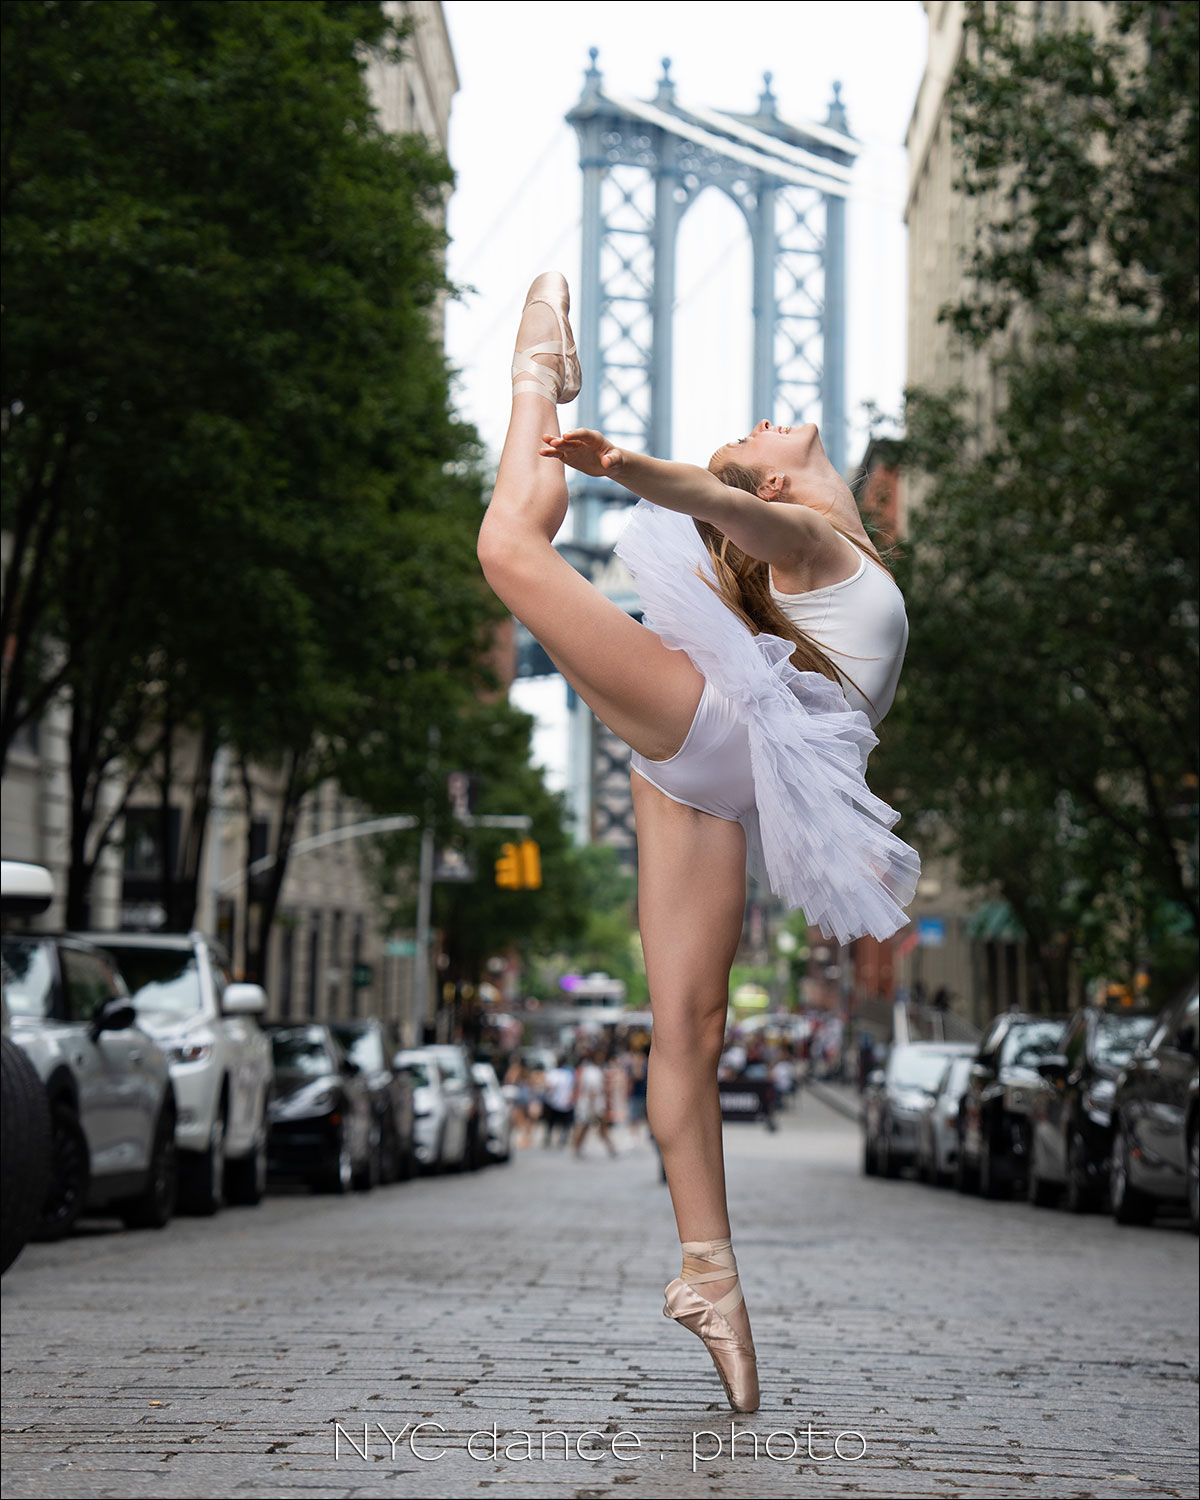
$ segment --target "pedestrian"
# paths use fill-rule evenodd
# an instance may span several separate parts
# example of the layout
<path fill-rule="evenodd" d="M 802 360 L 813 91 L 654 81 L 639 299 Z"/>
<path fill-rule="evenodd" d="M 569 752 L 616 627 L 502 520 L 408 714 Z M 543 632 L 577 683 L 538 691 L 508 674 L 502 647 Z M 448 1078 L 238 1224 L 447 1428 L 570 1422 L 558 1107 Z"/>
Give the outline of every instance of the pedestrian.
<path fill-rule="evenodd" d="M 704 1339 L 735 1411 L 757 1410 L 759 1392 L 753 1340 L 730 1237 L 716 1074 L 728 1004 L 730 968 L 742 935 L 748 862 L 786 907 L 800 908 L 829 941 L 845 943 L 868 933 L 881 941 L 904 925 L 918 872 L 917 855 L 889 831 L 897 815 L 867 789 L 861 770 L 895 691 L 908 634 L 903 598 L 863 528 L 853 496 L 824 453 L 815 426 L 778 427 L 768 420 L 716 451 L 707 469 L 640 456 L 587 429 L 559 435 L 555 405 L 573 400 L 581 386 L 565 279 L 553 272 L 539 276 L 529 290 L 518 330 L 510 424 L 477 549 L 493 590 L 549 652 L 565 678 L 607 727 L 630 746 L 639 852 L 639 920 L 654 1022 L 648 1074 L 648 1118 L 663 1159 L 683 1254 L 682 1273 L 666 1290 L 666 1313 Z M 648 624 L 640 623 L 582 577 L 552 545 L 568 508 L 564 467 L 618 483 L 643 499 L 615 547 L 636 583 Z"/>
<path fill-rule="evenodd" d="M 795 1069 L 791 1054 L 792 1050 L 790 1044 L 785 1043 L 781 1049 L 780 1054 L 771 1067 L 771 1078 L 776 1090 L 776 1094 L 781 1108 L 785 1109 L 789 1107 L 796 1085 Z"/>
<path fill-rule="evenodd" d="M 574 1125 L 572 1144 L 575 1157 L 581 1157 L 585 1140 L 590 1130 L 595 1129 L 611 1157 L 617 1154 L 609 1132 L 609 1109 L 606 1097 L 605 1072 L 601 1064 L 601 1053 L 584 1053 L 576 1070 L 574 1101 Z"/>
<path fill-rule="evenodd" d="M 628 1119 L 630 1138 L 640 1140 L 646 1117 L 648 1043 L 634 1038 L 625 1059 L 625 1068 L 627 1080 Z"/>
<path fill-rule="evenodd" d="M 558 1131 L 560 1146 L 565 1146 L 570 1137 L 574 1120 L 575 1070 L 569 1063 L 565 1054 L 560 1054 L 557 1059 L 556 1066 L 547 1072 L 543 1104 L 544 1130 L 544 1147 L 551 1147 L 553 1134 Z"/>

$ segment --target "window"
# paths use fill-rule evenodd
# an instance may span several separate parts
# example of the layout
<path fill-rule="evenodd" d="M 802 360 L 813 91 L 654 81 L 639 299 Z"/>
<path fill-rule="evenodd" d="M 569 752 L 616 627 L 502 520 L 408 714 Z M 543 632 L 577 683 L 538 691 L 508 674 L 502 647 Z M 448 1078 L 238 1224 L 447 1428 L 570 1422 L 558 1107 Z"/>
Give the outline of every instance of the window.
<path fill-rule="evenodd" d="M 55 975 L 54 955 L 50 944 L 43 941 L 5 936 L 3 940 L 2 953 L 4 996 L 9 1013 L 20 1016 L 49 1017 L 53 1006 Z"/>
<path fill-rule="evenodd" d="M 98 1009 L 104 1002 L 120 993 L 112 969 L 97 956 L 69 947 L 63 947 L 60 951 L 66 997 L 67 1017 L 74 1022 L 90 1022 Z"/>

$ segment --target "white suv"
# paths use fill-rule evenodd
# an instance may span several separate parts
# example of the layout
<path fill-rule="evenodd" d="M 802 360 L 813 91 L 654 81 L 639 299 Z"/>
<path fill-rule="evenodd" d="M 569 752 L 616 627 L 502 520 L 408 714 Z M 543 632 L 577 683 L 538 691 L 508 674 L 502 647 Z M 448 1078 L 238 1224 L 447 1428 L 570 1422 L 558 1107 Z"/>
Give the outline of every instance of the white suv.
<path fill-rule="evenodd" d="M 111 954 L 127 983 L 140 1025 L 167 1054 L 177 1106 L 176 1143 L 179 1151 L 181 1207 L 200 1214 L 214 1214 L 224 1201 L 256 1204 L 265 1192 L 267 1161 L 267 1105 L 274 1071 L 270 1043 L 255 1018 L 266 1010 L 266 996 L 260 985 L 232 983 L 223 952 L 205 934 L 195 931 L 185 934 L 92 933 L 86 936 Z"/>

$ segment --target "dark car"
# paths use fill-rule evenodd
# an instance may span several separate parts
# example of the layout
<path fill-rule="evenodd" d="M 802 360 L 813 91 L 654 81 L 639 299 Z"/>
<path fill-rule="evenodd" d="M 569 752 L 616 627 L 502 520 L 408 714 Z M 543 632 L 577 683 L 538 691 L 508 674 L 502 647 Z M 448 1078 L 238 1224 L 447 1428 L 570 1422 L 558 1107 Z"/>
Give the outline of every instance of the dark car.
<path fill-rule="evenodd" d="M 1120 1224 L 1149 1223 L 1161 1206 L 1186 1206 L 1194 1229 L 1200 1229 L 1200 1145 L 1198 1135 L 1198 1029 L 1200 1025 L 1200 994 L 1194 985 L 1161 1013 L 1148 1040 L 1138 1048 L 1117 1080 L 1113 1111 L 1113 1143 L 1110 1161 L 1109 1190 L 1113 1215 Z"/>
<path fill-rule="evenodd" d="M 394 1071 L 383 1025 L 376 1017 L 332 1021 L 329 1026 L 345 1052 L 358 1067 L 370 1093 L 373 1118 L 373 1143 L 377 1181 L 386 1184 L 412 1177 L 414 1169 L 414 1135 L 413 1084 L 407 1073 Z"/>
<path fill-rule="evenodd" d="M 864 1132 L 863 1171 L 868 1175 L 896 1176 L 903 1166 L 916 1163 L 921 1118 L 942 1078 L 950 1057 L 973 1052 L 973 1044 L 946 1042 L 911 1042 L 892 1045 L 884 1068 L 869 1075 L 861 1104 Z"/>
<path fill-rule="evenodd" d="M 1085 1007 L 1077 1012 L 1067 1026 L 1059 1050 L 1041 1059 L 1036 1067 L 1047 1086 L 1036 1093 L 1031 1111 L 1031 1149 L 1028 1180 L 1029 1200 L 1037 1206 L 1055 1206 L 1062 1200 L 1070 1211 L 1080 1213 L 1100 1207 L 1106 1191 L 1112 1140 L 1112 1108 L 1117 1076 L 1155 1024 L 1155 1017 Z"/>
<path fill-rule="evenodd" d="M 271 1041 L 275 1073 L 274 1091 L 269 1107 L 268 1170 L 272 1175 L 303 1178 L 315 1190 L 344 1194 L 351 1186 L 364 1190 L 372 1186 L 371 1105 L 369 1090 L 356 1064 L 346 1056 L 327 1024 L 309 1023 L 274 1023 L 265 1028 Z"/>
<path fill-rule="evenodd" d="M 1059 1051 L 1067 1018 L 1008 1012 L 994 1019 L 980 1043 L 958 1115 L 958 1150 L 955 1165 L 955 1186 L 964 1193 L 977 1187 L 984 1197 L 1001 1197 L 1026 1184 L 1029 1158 L 1030 1109 L 1035 1095 L 1044 1083 L 1036 1068 L 1041 1059 Z"/>

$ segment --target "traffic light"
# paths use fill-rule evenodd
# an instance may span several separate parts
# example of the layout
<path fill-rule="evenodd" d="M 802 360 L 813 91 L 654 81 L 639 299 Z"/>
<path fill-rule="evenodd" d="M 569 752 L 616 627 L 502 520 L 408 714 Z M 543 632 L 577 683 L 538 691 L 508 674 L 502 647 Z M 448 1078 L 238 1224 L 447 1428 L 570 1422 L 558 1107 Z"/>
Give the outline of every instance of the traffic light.
<path fill-rule="evenodd" d="M 511 890 L 540 888 L 542 883 L 539 845 L 534 840 L 525 838 L 520 844 L 506 843 L 502 846 L 500 856 L 495 863 L 495 882 L 498 887 Z"/>
<path fill-rule="evenodd" d="M 522 863 L 520 851 L 517 845 L 510 842 L 502 846 L 501 854 L 495 863 L 495 882 L 498 887 L 508 889 L 520 889 L 522 885 Z"/>

